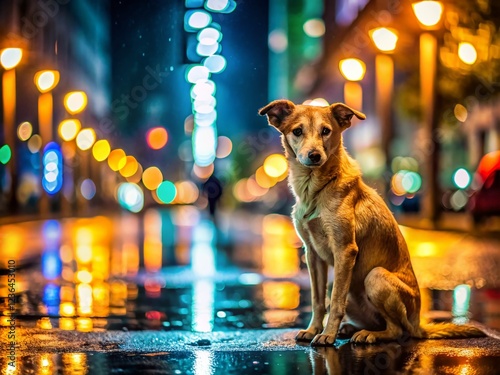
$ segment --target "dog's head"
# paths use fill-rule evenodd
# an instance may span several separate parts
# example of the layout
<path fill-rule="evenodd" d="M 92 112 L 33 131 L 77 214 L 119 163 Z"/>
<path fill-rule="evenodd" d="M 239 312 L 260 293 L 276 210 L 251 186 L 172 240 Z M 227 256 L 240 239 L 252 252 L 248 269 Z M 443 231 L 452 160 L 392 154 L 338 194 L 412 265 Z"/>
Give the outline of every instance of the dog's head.
<path fill-rule="evenodd" d="M 351 120 L 354 115 L 359 119 L 363 120 L 367 117 L 362 113 L 353 109 L 342 103 L 335 103 L 329 106 L 323 107 L 304 105 L 297 105 L 287 100 L 276 100 L 259 110 L 259 115 L 267 115 L 269 124 L 276 128 L 281 132 L 284 139 L 300 163 L 307 167 L 319 167 L 323 165 L 331 154 L 338 148 L 341 142 L 341 133 L 351 125 Z"/>

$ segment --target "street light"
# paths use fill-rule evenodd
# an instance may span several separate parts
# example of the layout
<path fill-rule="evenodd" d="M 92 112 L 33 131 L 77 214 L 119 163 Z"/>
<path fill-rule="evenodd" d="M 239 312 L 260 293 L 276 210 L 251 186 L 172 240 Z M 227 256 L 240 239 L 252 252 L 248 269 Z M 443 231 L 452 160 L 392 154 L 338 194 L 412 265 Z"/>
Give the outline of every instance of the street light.
<path fill-rule="evenodd" d="M 362 86 L 358 82 L 363 79 L 366 71 L 366 66 L 364 62 L 356 58 L 347 58 L 349 59 L 344 59 L 339 62 L 339 68 L 342 75 L 347 81 L 344 85 L 344 101 L 347 105 L 360 110 L 362 109 L 363 97 Z"/>
<path fill-rule="evenodd" d="M 394 63 L 392 57 L 387 54 L 394 52 L 398 39 L 397 32 L 393 29 L 380 27 L 369 31 L 369 34 L 377 49 L 383 53 L 377 54 L 375 58 L 376 102 L 377 116 L 380 122 L 380 126 L 382 137 L 382 148 L 386 158 L 386 171 L 390 171 L 390 148 L 393 135 L 392 109 L 394 82 Z M 387 184 L 386 190 L 390 187 Z"/>
<path fill-rule="evenodd" d="M 17 210 L 17 199 L 16 195 L 17 187 L 17 163 L 15 141 L 15 124 L 16 102 L 16 77 L 15 68 L 20 62 L 22 58 L 23 52 L 21 48 L 5 48 L 0 53 L 0 63 L 5 70 L 2 76 L 3 119 L 4 127 L 4 139 L 11 152 L 11 158 L 10 163 L 6 165 L 7 173 L 10 173 L 11 181 L 10 196 L 9 198 L 11 212 Z"/>
<path fill-rule="evenodd" d="M 65 95 L 64 100 L 64 105 L 68 113 L 73 115 L 82 112 L 86 108 L 87 102 L 87 96 L 85 92 L 81 91 L 75 91 L 69 93 Z"/>
<path fill-rule="evenodd" d="M 369 34 L 375 45 L 379 50 L 383 52 L 390 53 L 394 51 L 398 40 L 398 35 L 396 30 L 390 28 L 380 27 L 369 31 Z"/>
<path fill-rule="evenodd" d="M 41 95 L 39 96 L 38 105 L 38 113 L 40 133 L 42 138 L 43 144 L 47 144 L 53 140 L 53 99 L 51 91 L 58 85 L 60 75 L 58 71 L 54 70 L 43 70 L 36 73 L 34 77 L 34 82 Z"/>
<path fill-rule="evenodd" d="M 437 127 L 437 121 L 435 112 L 436 92 L 437 58 L 437 38 L 431 33 L 427 31 L 420 34 L 420 77 L 421 105 L 424 123 L 425 136 L 430 142 L 430 149 L 425 154 L 424 170 L 425 174 L 424 182 L 427 186 L 426 193 L 423 197 L 423 210 L 426 217 L 433 223 L 437 221 L 439 214 L 439 206 L 440 204 L 438 194 L 439 187 L 437 177 L 439 165 L 439 144 L 434 134 Z M 416 17 L 424 30 L 431 30 L 437 28 L 443 13 L 443 6 L 441 2 L 425 0 L 413 4 L 413 9 Z"/>
<path fill-rule="evenodd" d="M 432 28 L 436 26 L 440 21 L 442 16 L 443 10 L 443 4 L 439 1 L 434 1 L 426 0 L 412 4 L 413 10 L 419 22 L 426 28 Z"/>

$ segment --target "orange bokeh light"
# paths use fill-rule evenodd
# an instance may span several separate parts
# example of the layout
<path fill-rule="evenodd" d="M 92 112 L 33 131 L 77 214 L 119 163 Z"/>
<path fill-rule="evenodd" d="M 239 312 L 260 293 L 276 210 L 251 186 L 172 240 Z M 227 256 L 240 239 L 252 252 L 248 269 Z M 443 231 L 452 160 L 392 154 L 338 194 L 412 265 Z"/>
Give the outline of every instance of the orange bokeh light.
<path fill-rule="evenodd" d="M 161 127 L 156 127 L 151 129 L 150 129 L 147 133 L 146 137 L 148 146 L 153 149 L 156 150 L 163 148 L 167 143 L 168 139 L 168 134 L 165 128 Z"/>

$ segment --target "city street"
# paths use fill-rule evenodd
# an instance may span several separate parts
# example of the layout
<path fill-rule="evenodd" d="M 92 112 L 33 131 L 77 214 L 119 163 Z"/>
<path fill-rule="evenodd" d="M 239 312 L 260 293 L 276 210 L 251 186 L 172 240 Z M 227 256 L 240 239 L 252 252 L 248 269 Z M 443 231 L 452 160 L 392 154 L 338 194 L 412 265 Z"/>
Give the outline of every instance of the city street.
<path fill-rule="evenodd" d="M 0 359 L 2 374 L 89 373 L 106 373 L 112 370 L 123 374 L 146 373 L 296 373 L 301 372 L 322 374 L 351 373 L 408 373 L 494 374 L 500 353 L 500 341 L 492 338 L 460 340 L 406 341 L 370 346 L 353 346 L 345 340 L 336 340 L 336 348 L 312 349 L 306 344 L 295 344 L 294 337 L 298 329 L 306 325 L 310 315 L 310 286 L 301 253 L 289 217 L 280 215 L 255 215 L 243 211 L 221 214 L 218 231 L 204 213 L 190 206 L 165 209 L 151 209 L 139 216 L 123 213 L 111 218 L 100 216 L 88 218 L 37 221 L 0 226 L 0 239 L 4 247 L 0 293 L 3 313 L 7 311 L 7 259 L 15 260 L 16 302 L 16 371 L 10 369 L 5 356 Z M 470 299 L 459 316 L 479 321 L 491 328 L 500 328 L 499 274 L 495 271 L 500 263 L 499 240 L 495 233 L 487 232 L 479 236 L 458 232 L 440 232 L 402 227 L 409 244 L 415 270 L 423 292 L 423 316 L 436 320 L 452 320 L 459 303 L 453 296 L 453 290 L 458 284 L 471 286 Z M 7 316 L 2 316 L 0 349 L 5 353 L 9 346 Z"/>
<path fill-rule="evenodd" d="M 268 374 L 272 375 L 335 374 L 500 375 L 500 1 L 490 0 L 12 0 L 0 3 L 0 375 L 99 374 Z M 425 340 L 408 338 L 454 336 L 459 332 L 475 338 Z"/>

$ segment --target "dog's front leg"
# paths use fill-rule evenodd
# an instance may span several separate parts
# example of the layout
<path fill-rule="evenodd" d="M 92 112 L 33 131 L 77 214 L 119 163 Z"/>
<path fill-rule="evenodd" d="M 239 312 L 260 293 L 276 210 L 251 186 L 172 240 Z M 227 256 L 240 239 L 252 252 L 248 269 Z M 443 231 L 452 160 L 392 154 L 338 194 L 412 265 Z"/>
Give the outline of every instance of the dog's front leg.
<path fill-rule="evenodd" d="M 334 280 L 331 297 L 330 312 L 326 325 L 322 333 L 315 336 L 310 345 L 321 346 L 332 345 L 337 337 L 340 324 L 345 315 L 347 303 L 347 297 L 351 283 L 352 273 L 358 251 L 357 245 L 353 242 L 342 249 L 334 250 Z"/>
<path fill-rule="evenodd" d="M 309 325 L 306 330 L 300 330 L 296 337 L 296 340 L 305 341 L 310 341 L 319 333 L 323 330 L 323 321 L 326 311 L 325 304 L 327 281 L 327 273 L 328 271 L 326 262 L 322 260 L 311 246 L 306 246 L 306 259 L 310 278 L 311 286 L 312 314 Z"/>

